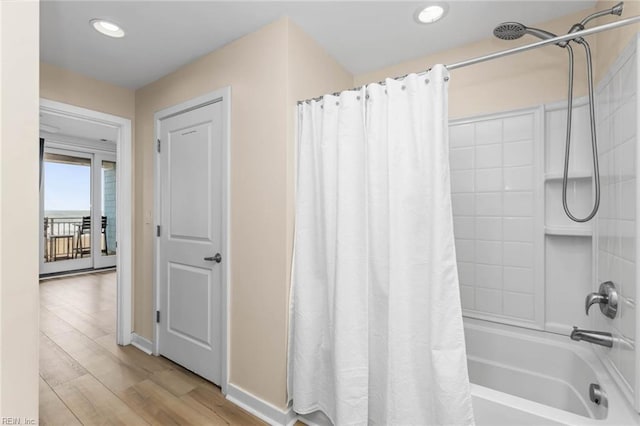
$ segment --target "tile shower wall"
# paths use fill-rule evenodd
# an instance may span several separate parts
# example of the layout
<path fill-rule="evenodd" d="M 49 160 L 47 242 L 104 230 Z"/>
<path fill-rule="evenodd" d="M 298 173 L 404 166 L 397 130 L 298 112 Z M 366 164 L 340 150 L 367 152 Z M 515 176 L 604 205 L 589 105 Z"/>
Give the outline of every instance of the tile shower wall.
<path fill-rule="evenodd" d="M 451 165 L 453 209 L 463 309 L 466 316 L 569 335 L 572 326 L 589 327 L 589 320 L 584 314 L 584 297 L 591 289 L 593 278 L 592 269 L 584 266 L 592 264 L 592 224 L 577 226 L 566 217 L 561 204 L 562 172 L 566 126 L 566 101 L 553 105 L 454 122 L 450 125 Z M 575 214 L 582 215 L 588 213 L 591 194 L 589 119 L 585 100 L 575 100 L 573 108 L 574 138 L 570 166 L 569 203 Z"/>
<path fill-rule="evenodd" d="M 535 109 L 465 121 L 452 122 L 450 129 L 450 154 L 453 211 L 459 274 L 463 309 L 466 316 L 540 328 L 543 320 L 543 291 L 539 265 L 542 261 L 542 246 L 535 228 L 540 227 L 541 212 L 535 212 L 541 203 L 535 202 L 540 196 L 539 178 L 540 116 L 539 109 Z"/>
<path fill-rule="evenodd" d="M 640 412 L 639 374 L 640 356 L 636 348 L 639 336 L 636 302 L 639 284 L 637 267 L 640 257 L 637 247 L 638 187 L 637 183 L 638 155 L 638 54 L 635 39 L 613 65 L 596 90 L 596 107 L 601 183 L 601 201 L 599 213 L 593 221 L 581 224 L 570 221 L 564 213 L 561 200 L 566 123 L 566 101 L 533 109 L 454 121 L 450 122 L 450 155 L 453 211 L 463 315 L 569 335 L 572 325 L 612 332 L 616 342 L 612 349 L 591 345 L 635 407 Z M 588 104 L 586 98 L 574 100 L 572 146 L 568 187 L 568 203 L 575 216 L 584 217 L 590 212 L 593 198 Z M 584 310 L 584 297 L 605 281 L 613 281 L 619 290 L 620 298 L 617 318 L 605 318 L 594 305 L 586 317 Z"/>
<path fill-rule="evenodd" d="M 601 208 L 597 220 L 597 279 L 593 291 L 600 282 L 613 281 L 619 291 L 620 297 L 618 314 L 614 320 L 606 318 L 594 307 L 591 314 L 594 327 L 612 332 L 621 342 L 610 349 L 598 349 L 605 362 L 618 379 L 630 398 L 638 408 L 636 392 L 637 386 L 636 372 L 637 366 L 636 343 L 637 339 L 636 320 L 637 255 L 636 251 L 637 219 L 637 116 L 638 112 L 637 99 L 638 61 L 635 40 L 616 61 L 597 88 L 597 114 L 599 131 L 602 196 Z"/>

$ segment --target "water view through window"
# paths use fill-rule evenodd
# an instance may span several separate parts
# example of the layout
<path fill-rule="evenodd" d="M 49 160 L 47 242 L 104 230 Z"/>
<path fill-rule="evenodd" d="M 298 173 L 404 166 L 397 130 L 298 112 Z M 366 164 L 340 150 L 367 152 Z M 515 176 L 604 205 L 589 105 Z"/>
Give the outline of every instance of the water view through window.
<path fill-rule="evenodd" d="M 91 159 L 46 152 L 44 158 L 44 202 L 45 262 L 50 262 L 87 256 L 91 256 L 91 245 L 90 222 L 86 223 L 91 211 Z"/>

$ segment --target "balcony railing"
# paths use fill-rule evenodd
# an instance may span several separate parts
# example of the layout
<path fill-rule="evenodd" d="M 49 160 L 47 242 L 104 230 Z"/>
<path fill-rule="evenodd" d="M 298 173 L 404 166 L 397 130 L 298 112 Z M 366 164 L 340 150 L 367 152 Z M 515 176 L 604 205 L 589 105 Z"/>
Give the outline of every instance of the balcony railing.
<path fill-rule="evenodd" d="M 83 225 L 83 217 L 53 217 L 55 218 L 44 217 L 44 262 L 52 262 L 80 258 L 90 255 L 92 250 L 91 241 L 90 221 L 85 220 Z M 106 237 L 107 219 L 103 215 L 102 219 L 101 236 L 101 249 L 103 253 L 110 255 L 115 253 L 111 250 L 107 252 L 106 243 Z"/>
<path fill-rule="evenodd" d="M 82 217 L 58 217 L 52 218 L 44 217 L 44 258 L 45 262 L 50 262 L 71 259 L 73 258 L 78 236 L 77 228 L 82 224 Z"/>

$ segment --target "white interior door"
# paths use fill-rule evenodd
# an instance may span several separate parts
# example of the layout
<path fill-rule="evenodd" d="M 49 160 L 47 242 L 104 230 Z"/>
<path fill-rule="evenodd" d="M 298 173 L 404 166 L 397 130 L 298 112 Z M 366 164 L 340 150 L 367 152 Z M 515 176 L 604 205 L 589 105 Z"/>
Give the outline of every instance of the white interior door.
<path fill-rule="evenodd" d="M 220 262 L 225 262 L 221 238 L 222 232 L 222 137 L 223 127 L 221 102 L 216 102 L 160 120 L 158 134 L 162 142 L 159 155 L 160 197 L 158 258 L 159 262 L 159 306 L 158 349 L 161 354 L 215 383 L 221 384 L 221 303 L 222 266 Z"/>

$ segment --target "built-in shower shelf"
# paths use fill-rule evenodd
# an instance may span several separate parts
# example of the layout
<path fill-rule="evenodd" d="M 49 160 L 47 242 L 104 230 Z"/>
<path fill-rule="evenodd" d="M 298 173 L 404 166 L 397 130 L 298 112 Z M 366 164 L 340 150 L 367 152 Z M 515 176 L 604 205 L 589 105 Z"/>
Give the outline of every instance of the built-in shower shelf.
<path fill-rule="evenodd" d="M 591 171 L 579 171 L 577 172 L 570 172 L 568 178 L 569 180 L 586 179 L 591 179 Z M 554 172 L 545 174 L 545 180 L 548 181 L 563 180 L 563 172 Z"/>
<path fill-rule="evenodd" d="M 588 237 L 592 236 L 592 230 L 590 227 L 578 226 L 572 227 L 566 226 L 545 226 L 545 235 L 562 236 L 581 236 Z"/>

